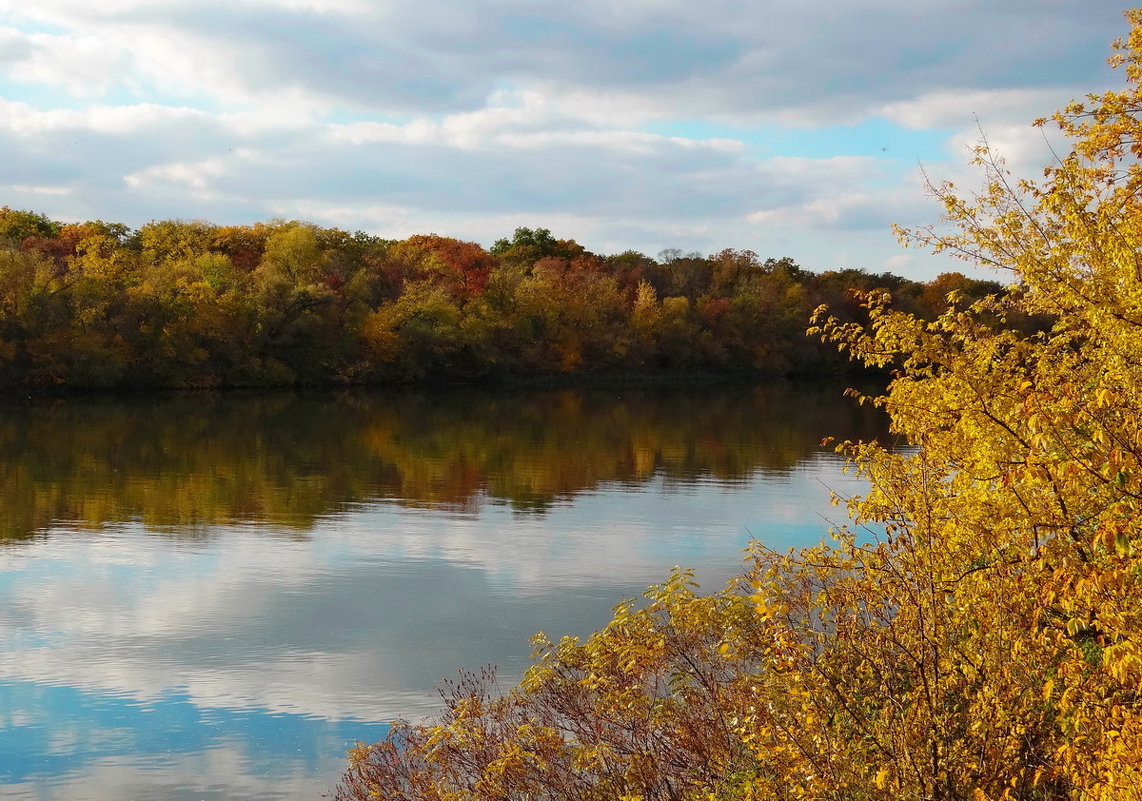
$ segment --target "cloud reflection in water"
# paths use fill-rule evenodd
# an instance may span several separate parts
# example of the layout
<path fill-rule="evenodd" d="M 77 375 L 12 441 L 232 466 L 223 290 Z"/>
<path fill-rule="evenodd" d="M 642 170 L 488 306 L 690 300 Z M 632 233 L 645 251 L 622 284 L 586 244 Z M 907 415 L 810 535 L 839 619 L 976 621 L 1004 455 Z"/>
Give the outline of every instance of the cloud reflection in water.
<path fill-rule="evenodd" d="M 353 740 L 381 737 L 387 719 L 430 715 L 436 708 L 435 684 L 463 666 L 499 665 L 504 684 L 513 683 L 526 666 L 531 633 L 585 634 L 603 624 L 617 600 L 637 595 L 676 564 L 695 567 L 706 586 L 718 586 L 735 573 L 750 532 L 779 548 L 820 540 L 830 510 L 827 488 L 853 487 L 834 455 L 814 446 L 790 449 L 778 469 L 762 467 L 761 453 L 795 429 L 801 444 L 818 440 L 793 414 L 814 407 L 803 399 L 776 416 L 761 397 L 743 420 L 762 413 L 780 433 L 764 439 L 764 427 L 725 429 L 725 415 L 665 415 L 661 428 L 671 441 L 643 440 L 644 467 L 615 470 L 637 447 L 620 439 L 609 457 L 598 436 L 615 408 L 562 396 L 559 403 L 489 401 L 503 415 L 543 420 L 542 409 L 563 417 L 564 433 L 532 428 L 530 446 L 481 434 L 505 424 L 437 417 L 435 429 L 422 430 L 395 405 L 325 406 L 330 425 L 286 426 L 298 411 L 287 404 L 268 415 L 222 407 L 225 419 L 245 419 L 267 450 L 233 461 L 213 463 L 178 439 L 163 457 L 162 436 L 135 430 L 136 447 L 56 456 L 55 473 L 0 434 L 13 471 L 32 478 L 7 488 L 28 504 L 91 484 L 91 495 L 63 504 L 74 522 L 55 519 L 0 549 L 0 776 L 6 796 L 31 799 L 206 798 L 310 798 L 330 787 Z M 252 515 L 250 522 L 200 522 L 226 516 L 188 502 L 204 496 L 202 471 L 244 471 L 246 485 L 268 487 L 279 510 L 300 492 L 309 520 Z M 466 503 L 424 501 L 453 471 L 457 451 L 479 468 Z M 338 477 L 335 457 L 349 453 L 360 466 L 382 452 L 388 490 L 370 495 L 368 478 Z M 579 467 L 555 480 L 559 467 L 536 457 L 573 443 L 575 429 L 591 447 L 570 458 Z M 547 487 L 542 505 L 522 505 L 503 487 L 518 486 L 528 458 L 534 487 Z M 215 422 L 184 418 L 171 430 L 199 430 L 201 446 L 225 456 Z M 165 507 L 196 521 L 186 527 L 154 523 L 157 487 L 174 492 Z M 622 412 L 646 433 L 655 411 L 635 405 Z M 174 403 L 134 417 L 141 424 L 187 408 Z M 99 441 L 90 427 L 58 436 L 71 443 Z M 427 495 L 392 497 L 395 486 L 421 486 Z M 46 409 L 54 421 L 92 411 Z M 602 465 L 601 478 L 590 479 L 586 465 Z M 312 421 L 315 405 L 302 403 L 301 416 Z M 452 443 L 454 453 L 441 455 L 440 442 Z M 374 457 L 359 455 L 364 440 Z"/>

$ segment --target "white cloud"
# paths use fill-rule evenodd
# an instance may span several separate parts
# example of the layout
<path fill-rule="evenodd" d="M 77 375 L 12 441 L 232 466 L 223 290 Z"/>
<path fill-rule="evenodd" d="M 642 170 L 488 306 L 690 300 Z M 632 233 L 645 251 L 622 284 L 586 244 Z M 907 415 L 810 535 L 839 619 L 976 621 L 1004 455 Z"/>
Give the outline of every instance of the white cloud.
<path fill-rule="evenodd" d="M 217 178 L 225 174 L 229 168 L 227 162 L 221 159 L 213 158 L 191 163 L 187 162 L 155 165 L 125 176 L 124 181 L 131 189 L 146 191 L 160 189 L 189 190 L 195 199 L 210 202 L 220 199 L 220 195 L 210 189 Z"/>
<path fill-rule="evenodd" d="M 480 110 L 446 115 L 438 120 L 423 116 L 403 123 L 361 121 L 343 124 L 327 124 L 327 132 L 331 139 L 358 145 L 374 143 L 398 143 L 412 145 L 436 145 L 467 150 L 498 146 L 526 149 L 535 149 L 564 145 L 596 146 L 604 149 L 649 152 L 660 144 L 686 148 L 709 148 L 737 153 L 743 150 L 742 142 L 724 138 L 689 139 L 630 130 L 606 121 L 603 115 L 592 116 L 576 113 L 565 103 L 552 102 L 535 91 L 513 93 L 499 91 L 494 98 L 496 104 Z"/>
<path fill-rule="evenodd" d="M 1119 9 L 1107 0 L 1078 4 L 939 2 L 919 9 L 900 0 L 867 0 L 810 14 L 791 0 L 752 5 L 723 0 L 702 6 L 676 0 L 566 3 L 478 0 L 460 7 L 440 0 L 397 0 L 382 5 L 355 0 L 252 0 L 208 8 L 192 2 L 44 0 L 1 7 L 0 77 L 14 92 L 0 103 L 0 158 L 11 167 L 8 184 L 50 191 L 11 190 L 4 202 L 26 201 L 58 218 L 109 217 L 135 225 L 156 217 L 204 217 L 232 223 L 311 212 L 334 226 L 388 220 L 381 233 L 406 232 L 408 224 L 491 242 L 516 224 L 543 224 L 596 248 L 622 245 L 653 253 L 663 248 L 786 247 L 827 268 L 827 253 L 849 253 L 859 261 L 884 263 L 895 244 L 886 222 L 922 205 L 912 164 L 789 158 L 765 140 L 765 126 L 820 128 L 878 118 L 911 131 L 948 130 L 948 162 L 924 165 L 934 177 L 963 175 L 964 148 L 978 138 L 975 119 L 1014 168 L 1034 174 L 1050 154 L 1025 124 L 1085 90 L 1105 86 L 1107 41 L 1124 30 Z M 862 259 L 849 234 L 879 226 L 875 245 Z M 742 135 L 705 133 L 722 123 Z M 345 220 L 329 219 L 328 210 L 345 210 Z M 806 243 L 787 238 L 804 228 Z"/>
<path fill-rule="evenodd" d="M 613 151 L 625 151 L 630 153 L 653 154 L 663 144 L 686 149 L 708 148 L 712 150 L 735 154 L 743 152 L 745 148 L 740 141 L 721 138 L 702 139 L 698 140 L 629 131 L 580 131 L 574 132 L 503 133 L 496 138 L 499 143 L 515 148 L 536 150 L 562 145 L 586 146 L 602 148 Z"/>
<path fill-rule="evenodd" d="M 238 0 L 237 4 L 286 10 L 291 11 L 301 11 L 321 15 L 343 15 L 353 17 L 365 15 L 375 8 L 375 4 L 365 0 Z"/>
<path fill-rule="evenodd" d="M 80 110 L 63 109 L 39 110 L 27 103 L 8 101 L 0 97 L 0 125 L 22 137 L 33 138 L 57 132 L 106 134 L 115 135 L 138 134 L 165 125 L 183 125 L 189 122 L 210 122 L 212 118 L 207 113 L 187 107 L 174 107 L 149 103 L 124 106 L 94 105 Z"/>
<path fill-rule="evenodd" d="M 25 53 L 23 58 L 15 59 L 9 71 L 10 77 L 16 81 L 62 87 L 78 97 L 100 97 L 124 70 L 120 54 L 97 37 L 84 35 L 74 36 L 31 34 L 16 43 L 6 42 L 6 48 L 15 47 Z M 19 32 L 8 28 L 8 35 L 20 36 Z"/>
<path fill-rule="evenodd" d="M 1070 99 L 1065 88 L 1047 87 L 1043 88 L 1008 88 L 989 90 L 955 90 L 927 93 L 905 100 L 888 103 L 876 111 L 878 115 L 916 130 L 938 128 L 962 128 L 978 119 L 983 127 L 994 119 L 1006 124 L 1013 119 L 1022 124 L 1028 124 L 1037 117 L 1046 116 L 1045 109 L 1052 110 Z"/>
<path fill-rule="evenodd" d="M 398 106 L 440 110 L 442 104 L 481 105 L 505 81 L 552 95 L 614 96 L 634 101 L 633 107 L 675 114 L 722 114 L 747 119 L 797 116 L 799 108 L 815 118 L 831 106 L 834 120 L 889 102 L 906 102 L 925 93 L 981 90 L 1005 79 L 1017 89 L 1068 83 L 1096 73 L 1110 34 L 1122 32 L 1120 9 L 1111 3 L 1004 8 L 999 11 L 983 3 L 928 5 L 922 14 L 903 3 L 865 2 L 812 15 L 793 2 L 762 4 L 719 3 L 716 9 L 678 3 L 602 4 L 510 3 L 482 0 L 463 6 L 423 0 L 376 5 L 348 0 L 333 5 L 305 0 L 239 3 L 207 10 L 188 3 L 123 2 L 91 6 L 46 0 L 35 8 L 10 12 L 13 17 L 41 20 L 74 32 L 51 38 L 87 53 L 82 42 L 99 42 L 100 51 L 70 56 L 62 45 L 51 50 L 63 56 L 61 73 L 45 72 L 44 79 L 69 80 L 74 62 L 106 63 L 89 78 L 105 89 L 112 68 L 124 84 L 214 97 L 223 102 L 257 103 L 283 89 L 298 90 L 316 103 L 341 101 L 381 110 Z M 46 70 L 53 64 L 45 38 L 29 61 Z M 1042 52 L 1069 52 L 1071 61 L 1043 63 Z"/>
<path fill-rule="evenodd" d="M 12 193 L 19 195 L 46 196 L 65 196 L 72 193 L 73 189 L 68 187 L 50 186 L 39 186 L 19 184 L 12 184 L 2 188 Z"/>
<path fill-rule="evenodd" d="M 791 225 L 805 227 L 831 228 L 836 227 L 844 221 L 847 215 L 866 207 L 874 201 L 868 194 L 854 194 L 840 197 L 816 198 L 798 207 L 789 207 L 773 210 L 762 210 L 747 215 L 747 220 L 754 225 L 763 226 L 784 226 Z"/>

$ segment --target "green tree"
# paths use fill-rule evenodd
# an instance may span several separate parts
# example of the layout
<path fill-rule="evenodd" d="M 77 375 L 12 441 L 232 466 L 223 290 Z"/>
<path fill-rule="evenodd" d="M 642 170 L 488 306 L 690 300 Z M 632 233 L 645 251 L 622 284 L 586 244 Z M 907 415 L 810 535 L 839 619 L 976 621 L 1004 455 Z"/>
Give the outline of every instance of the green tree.
<path fill-rule="evenodd" d="M 45 237 L 49 238 L 57 236 L 60 232 L 61 224 L 40 213 L 23 210 L 15 210 L 6 206 L 0 207 L 0 243 L 5 243 L 10 247 L 18 247 L 27 239 L 31 237 Z"/>

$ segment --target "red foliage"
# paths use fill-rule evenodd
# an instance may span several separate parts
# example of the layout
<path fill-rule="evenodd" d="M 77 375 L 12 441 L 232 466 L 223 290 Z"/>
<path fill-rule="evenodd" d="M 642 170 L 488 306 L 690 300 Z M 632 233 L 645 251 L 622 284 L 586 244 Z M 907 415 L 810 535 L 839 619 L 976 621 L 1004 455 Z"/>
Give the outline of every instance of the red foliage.
<path fill-rule="evenodd" d="M 469 299 L 481 293 L 486 285 L 490 271 L 497 264 L 496 259 L 478 244 L 432 234 L 413 236 L 406 240 L 407 244 L 434 256 L 443 270 L 442 276 L 448 285 L 451 292 L 459 299 Z"/>

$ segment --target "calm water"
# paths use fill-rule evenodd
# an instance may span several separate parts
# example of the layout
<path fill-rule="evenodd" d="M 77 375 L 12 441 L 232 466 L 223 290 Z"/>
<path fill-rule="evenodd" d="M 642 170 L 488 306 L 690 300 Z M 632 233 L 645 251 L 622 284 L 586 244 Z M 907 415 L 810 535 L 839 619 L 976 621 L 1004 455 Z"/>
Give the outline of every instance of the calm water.
<path fill-rule="evenodd" d="M 435 684 L 462 666 L 496 665 L 508 685 L 526 668 L 531 633 L 585 634 L 607 622 L 611 606 L 662 579 L 673 564 L 695 567 L 704 586 L 718 587 L 735 573 L 750 535 L 778 548 L 818 542 L 839 511 L 830 507 L 828 487 L 847 493 L 857 488 L 820 437 L 868 438 L 881 434 L 882 421 L 829 388 L 778 387 L 711 390 L 235 396 L 183 396 L 124 401 L 77 400 L 0 408 L 0 794 L 6 799 L 315 799 L 333 786 L 352 742 L 382 738 L 391 718 L 431 716 L 436 707 Z"/>

